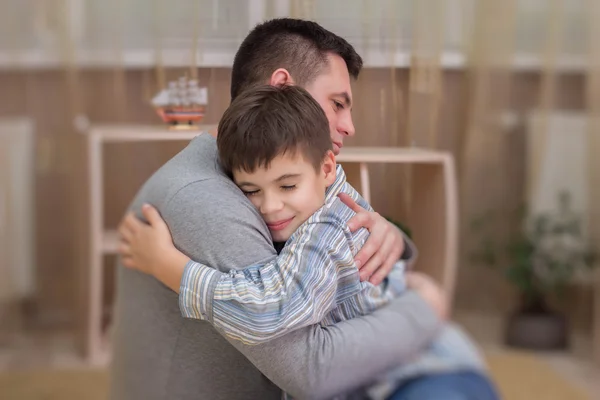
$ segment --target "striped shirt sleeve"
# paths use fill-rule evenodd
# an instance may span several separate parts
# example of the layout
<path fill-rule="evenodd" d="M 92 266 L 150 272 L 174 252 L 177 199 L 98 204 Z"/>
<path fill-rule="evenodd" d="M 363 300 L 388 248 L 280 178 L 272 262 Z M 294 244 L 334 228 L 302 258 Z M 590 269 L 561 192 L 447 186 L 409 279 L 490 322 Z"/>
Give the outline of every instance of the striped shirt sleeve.
<path fill-rule="evenodd" d="M 266 263 L 224 273 L 199 263 L 191 262 L 186 266 L 180 289 L 180 307 L 184 317 L 206 320 L 232 338 L 248 344 L 256 344 L 273 339 L 293 330 L 320 322 L 338 303 L 358 293 L 361 288 L 358 272 L 353 259 L 354 251 L 349 231 L 343 219 L 334 213 L 317 212 L 294 233 L 278 257 Z"/>

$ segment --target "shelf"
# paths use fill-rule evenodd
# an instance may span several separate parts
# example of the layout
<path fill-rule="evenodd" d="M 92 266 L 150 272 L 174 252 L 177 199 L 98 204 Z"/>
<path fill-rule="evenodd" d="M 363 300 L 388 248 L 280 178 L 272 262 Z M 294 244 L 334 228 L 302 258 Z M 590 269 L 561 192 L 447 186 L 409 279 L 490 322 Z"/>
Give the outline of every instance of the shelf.
<path fill-rule="evenodd" d="M 110 365 L 111 357 L 111 345 L 108 334 L 104 334 L 106 335 L 101 335 L 100 343 L 95 347 L 93 349 L 89 355 L 88 353 L 88 362 L 90 366 L 99 367 L 107 367 Z"/>
<path fill-rule="evenodd" d="M 89 131 L 85 131 L 84 133 L 101 141 L 107 143 L 111 142 L 160 141 L 188 141 L 202 133 L 216 129 L 217 124 L 203 124 L 192 130 L 171 130 L 163 125 L 95 125 Z"/>
<path fill-rule="evenodd" d="M 196 130 L 182 131 L 170 130 L 162 125 L 96 125 L 84 133 L 96 137 L 103 142 L 152 141 L 167 141 L 175 140 L 188 141 L 202 133 L 216 129 L 216 124 L 200 125 Z M 445 152 L 418 148 L 406 147 L 351 147 L 344 147 L 336 160 L 340 162 L 363 162 L 374 163 L 378 162 L 389 163 L 435 163 L 444 162 L 451 156 Z"/>
<path fill-rule="evenodd" d="M 339 162 L 388 163 L 439 163 L 446 162 L 450 156 L 448 153 L 439 151 L 416 148 L 394 147 L 344 147 L 336 159 Z"/>

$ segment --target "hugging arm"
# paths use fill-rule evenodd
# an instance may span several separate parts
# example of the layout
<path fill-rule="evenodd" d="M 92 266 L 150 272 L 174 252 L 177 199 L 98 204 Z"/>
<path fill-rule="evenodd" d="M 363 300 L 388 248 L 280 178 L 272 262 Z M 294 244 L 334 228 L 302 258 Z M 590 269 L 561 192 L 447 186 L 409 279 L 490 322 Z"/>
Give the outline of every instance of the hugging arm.
<path fill-rule="evenodd" d="M 405 261 L 409 268 L 415 263 L 417 256 L 417 251 L 416 247 L 406 234 L 393 224 L 376 212 L 371 207 L 350 184 L 346 183 L 343 190 L 338 197 L 357 214 L 348 221 L 348 228 L 353 232 L 365 227 L 370 233 L 366 242 L 355 257 L 360 273 L 361 280 L 367 280 L 375 285 L 380 284 L 390 272 L 396 262 L 400 259 Z"/>
<path fill-rule="evenodd" d="M 266 376 L 285 391 L 298 398 L 327 398 L 370 383 L 376 375 L 400 363 L 408 361 L 417 353 L 428 345 L 438 331 L 441 322 L 431 307 L 417 294 L 411 291 L 371 314 L 326 327 L 317 324 L 297 329 L 282 336 L 259 345 L 248 345 L 236 340 L 227 339 Z M 274 257 L 275 253 L 267 233 L 256 227 L 263 224 L 250 202 L 241 203 L 232 199 L 231 188 L 224 183 L 214 186 L 210 193 L 195 189 L 191 185 L 181 190 L 161 212 L 170 227 L 174 242 L 181 251 L 207 265 L 217 265 L 233 269 L 252 263 L 261 263 Z"/>
<path fill-rule="evenodd" d="M 191 261 L 186 255 L 175 248 L 168 227 L 156 209 L 144 206 L 143 214 L 149 224 L 142 223 L 133 215 L 127 216 L 122 233 L 127 239 L 129 252 L 122 263 L 152 275 L 164 284 L 180 294 L 179 303 L 183 317 L 208 321 L 227 336 L 249 344 L 256 344 L 268 341 L 298 328 L 318 323 L 340 302 L 359 293 L 362 287 L 353 259 L 353 248 L 350 241 L 351 234 L 340 216 L 326 209 L 321 210 L 298 228 L 279 255 L 271 257 L 270 261 L 247 266 L 242 269 L 229 269 L 230 265 L 214 264 L 209 266 L 197 261 Z M 342 293 L 337 287 L 341 281 Z M 339 208 L 346 207 L 337 203 Z"/>
<path fill-rule="evenodd" d="M 293 330 L 320 322 L 336 305 L 339 281 L 343 280 L 344 298 L 356 295 L 362 287 L 354 264 L 352 251 L 344 232 L 345 226 L 333 216 L 327 215 L 318 221 L 303 224 L 277 257 L 267 262 L 224 273 L 199 263 L 190 261 L 185 269 L 180 290 L 180 307 L 183 315 L 188 318 L 205 319 L 228 336 L 248 344 L 257 344 L 271 340 Z"/>

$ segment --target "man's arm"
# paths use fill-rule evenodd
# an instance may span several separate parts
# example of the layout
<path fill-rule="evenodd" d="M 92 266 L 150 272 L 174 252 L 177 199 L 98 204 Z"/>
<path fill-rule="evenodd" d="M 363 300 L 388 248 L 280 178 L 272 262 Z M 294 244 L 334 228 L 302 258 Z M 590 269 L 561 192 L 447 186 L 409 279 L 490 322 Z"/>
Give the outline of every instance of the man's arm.
<path fill-rule="evenodd" d="M 368 240 L 354 259 L 359 267 L 361 280 L 368 280 L 373 284 L 378 286 L 389 273 L 398 259 L 404 260 L 409 269 L 415 264 L 418 255 L 417 248 L 407 235 L 396 226 L 377 213 L 347 181 L 338 197 L 357 214 L 348 221 L 348 226 L 353 233 L 361 228 L 367 228 L 370 233 Z"/>
<path fill-rule="evenodd" d="M 416 293 L 409 293 L 370 315 L 357 318 L 328 327 L 318 325 L 302 328 L 263 344 L 252 346 L 233 340 L 229 341 L 273 382 L 287 392 L 298 398 L 326 398 L 369 383 L 376 375 L 397 364 L 408 361 L 413 355 L 428 345 L 438 330 L 440 322 L 432 308 Z M 181 251 L 207 265 L 217 265 L 230 269 L 235 269 L 251 263 L 260 263 L 270 259 L 275 255 L 264 223 L 252 205 L 239 192 L 232 192 L 232 187 L 224 182 L 215 181 L 210 187 L 189 185 L 178 193 L 161 212 L 169 226 L 175 243 Z"/>

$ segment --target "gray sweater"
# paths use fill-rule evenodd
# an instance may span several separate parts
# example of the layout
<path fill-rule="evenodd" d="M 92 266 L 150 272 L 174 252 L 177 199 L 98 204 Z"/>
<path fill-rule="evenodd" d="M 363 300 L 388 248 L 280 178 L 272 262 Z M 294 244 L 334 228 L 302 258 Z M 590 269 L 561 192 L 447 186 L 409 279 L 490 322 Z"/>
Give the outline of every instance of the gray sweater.
<path fill-rule="evenodd" d="M 207 322 L 181 318 L 177 294 L 150 276 L 118 266 L 118 273 L 111 382 L 111 400 L 189 399 L 280 399 L 282 389 L 298 399 L 326 398 L 358 389 L 426 347 L 438 331 L 440 323 L 431 308 L 414 292 L 395 300 L 389 305 L 369 315 L 325 327 L 317 325 L 297 330 L 261 345 L 250 346 L 224 338 Z M 203 133 L 163 166 L 145 183 L 130 207 L 138 213 L 144 201 L 156 206 L 169 226 L 176 246 L 191 258 L 207 265 L 219 265 L 223 270 L 236 269 L 272 258 L 275 253 L 267 227 L 253 206 L 235 185 L 219 168 L 215 138 Z"/>

